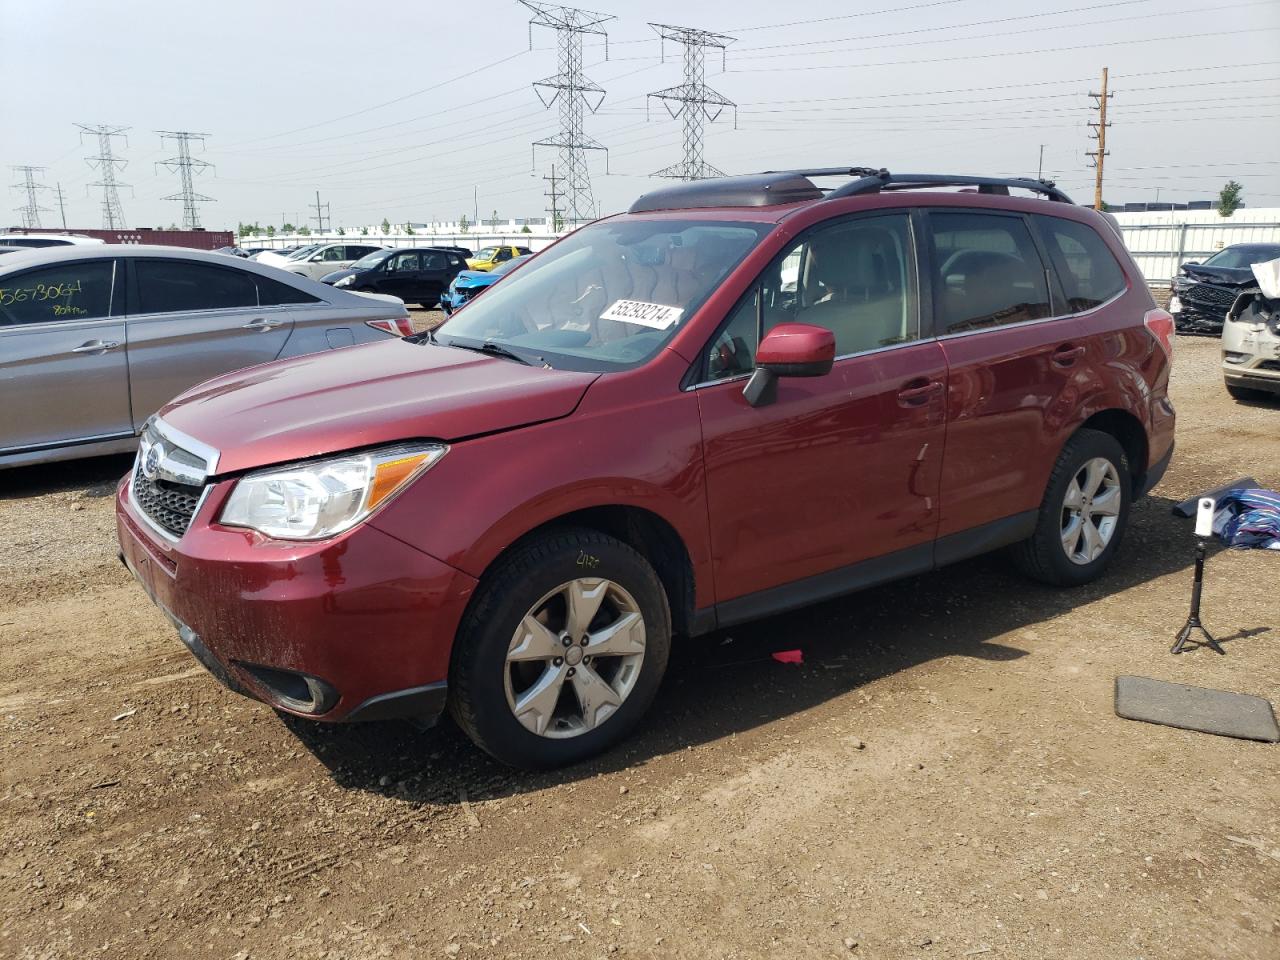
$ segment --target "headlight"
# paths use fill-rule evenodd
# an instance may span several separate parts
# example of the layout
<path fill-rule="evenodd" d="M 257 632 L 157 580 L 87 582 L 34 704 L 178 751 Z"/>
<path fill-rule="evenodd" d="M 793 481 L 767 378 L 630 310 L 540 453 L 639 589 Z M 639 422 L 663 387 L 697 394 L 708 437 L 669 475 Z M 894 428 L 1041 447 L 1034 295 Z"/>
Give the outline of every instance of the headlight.
<path fill-rule="evenodd" d="M 355 275 L 353 274 L 340 279 L 334 283 L 334 286 L 339 287 L 344 287 L 351 286 L 355 280 Z"/>
<path fill-rule="evenodd" d="M 272 538 L 291 540 L 315 540 L 334 536 L 362 522 L 376 509 L 396 495 L 442 457 L 449 449 L 444 444 L 414 444 L 397 446 L 249 474 L 238 481 L 222 511 L 220 521 L 224 525 L 250 528 Z"/>

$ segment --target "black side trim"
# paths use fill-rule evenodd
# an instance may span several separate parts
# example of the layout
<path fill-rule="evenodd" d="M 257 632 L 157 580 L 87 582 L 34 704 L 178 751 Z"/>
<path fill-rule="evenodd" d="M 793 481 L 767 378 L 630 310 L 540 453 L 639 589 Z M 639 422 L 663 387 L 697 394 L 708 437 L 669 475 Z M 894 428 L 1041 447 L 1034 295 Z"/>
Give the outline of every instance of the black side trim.
<path fill-rule="evenodd" d="M 1135 500 L 1145 496 L 1160 482 L 1171 463 L 1175 447 L 1171 445 L 1167 454 L 1158 462 L 1148 469 L 1139 488 L 1135 494 Z"/>
<path fill-rule="evenodd" d="M 689 636 L 700 636 L 714 631 L 717 627 L 717 614 L 715 606 L 694 611 L 689 630 Z"/>
<path fill-rule="evenodd" d="M 102 443 L 114 442 L 127 439 L 135 439 L 137 435 L 131 431 L 71 440 L 53 441 L 19 447 L 0 448 L 0 456 L 4 456 L 74 447 Z"/>
<path fill-rule="evenodd" d="M 444 680 L 431 684 L 387 693 L 370 698 L 357 706 L 344 718 L 348 722 L 359 722 L 400 718 L 411 718 L 419 722 L 434 723 L 442 713 L 446 705 L 447 684 Z"/>
<path fill-rule="evenodd" d="M 824 573 L 720 603 L 716 609 L 719 628 L 801 607 L 929 570 L 933 565 L 933 543 L 925 543 Z"/>
<path fill-rule="evenodd" d="M 991 551 L 1028 538 L 1034 533 L 1039 511 L 1031 510 L 940 538 L 934 544 L 934 565 L 940 567 Z"/>

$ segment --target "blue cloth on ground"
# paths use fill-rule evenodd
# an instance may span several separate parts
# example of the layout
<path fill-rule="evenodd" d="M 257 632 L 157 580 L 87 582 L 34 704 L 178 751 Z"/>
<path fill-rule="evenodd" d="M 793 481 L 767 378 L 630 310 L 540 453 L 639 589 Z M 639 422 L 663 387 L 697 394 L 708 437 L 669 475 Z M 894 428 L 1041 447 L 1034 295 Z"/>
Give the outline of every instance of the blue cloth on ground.
<path fill-rule="evenodd" d="M 1220 495 L 1216 501 L 1213 530 L 1230 547 L 1280 550 L 1280 492 L 1263 489 L 1240 489 L 1229 490 Z"/>

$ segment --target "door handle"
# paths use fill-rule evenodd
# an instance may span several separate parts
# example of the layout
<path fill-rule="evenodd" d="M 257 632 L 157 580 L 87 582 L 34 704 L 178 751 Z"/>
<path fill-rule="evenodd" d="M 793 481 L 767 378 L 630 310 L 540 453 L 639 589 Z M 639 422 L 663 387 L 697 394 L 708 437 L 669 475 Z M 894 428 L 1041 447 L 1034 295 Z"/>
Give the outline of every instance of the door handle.
<path fill-rule="evenodd" d="M 117 341 L 109 341 L 95 340 L 87 342 L 76 347 L 71 350 L 72 353 L 104 353 L 119 347 L 121 344 Z"/>
<path fill-rule="evenodd" d="M 904 387 L 898 394 L 899 404 L 903 406 L 920 406 L 926 404 L 935 396 L 941 393 L 944 385 L 939 381 L 931 381 L 921 384 L 917 381 L 910 381 L 911 385 Z"/>
<path fill-rule="evenodd" d="M 265 332 L 282 325 L 282 321 L 270 320 L 263 318 L 257 318 L 243 325 L 241 329 L 261 331 Z"/>
<path fill-rule="evenodd" d="M 1086 348 L 1082 345 L 1065 344 L 1059 347 L 1053 352 L 1052 357 L 1053 362 L 1062 366 L 1069 366 L 1085 354 Z"/>

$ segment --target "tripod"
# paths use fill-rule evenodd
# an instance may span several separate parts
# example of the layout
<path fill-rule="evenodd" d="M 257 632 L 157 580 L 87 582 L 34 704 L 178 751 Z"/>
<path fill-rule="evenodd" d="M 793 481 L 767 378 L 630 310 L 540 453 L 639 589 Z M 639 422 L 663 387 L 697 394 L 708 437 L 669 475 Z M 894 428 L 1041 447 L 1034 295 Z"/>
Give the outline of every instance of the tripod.
<path fill-rule="evenodd" d="M 1195 567 L 1190 613 L 1185 624 L 1178 633 L 1174 644 L 1171 649 L 1171 654 L 1180 654 L 1188 642 L 1193 632 L 1198 630 L 1204 636 L 1205 640 L 1196 644 L 1207 646 L 1223 656 L 1226 652 L 1202 624 L 1200 618 L 1200 608 L 1205 556 L 1206 551 L 1203 539 L 1198 539 L 1196 548 Z"/>

